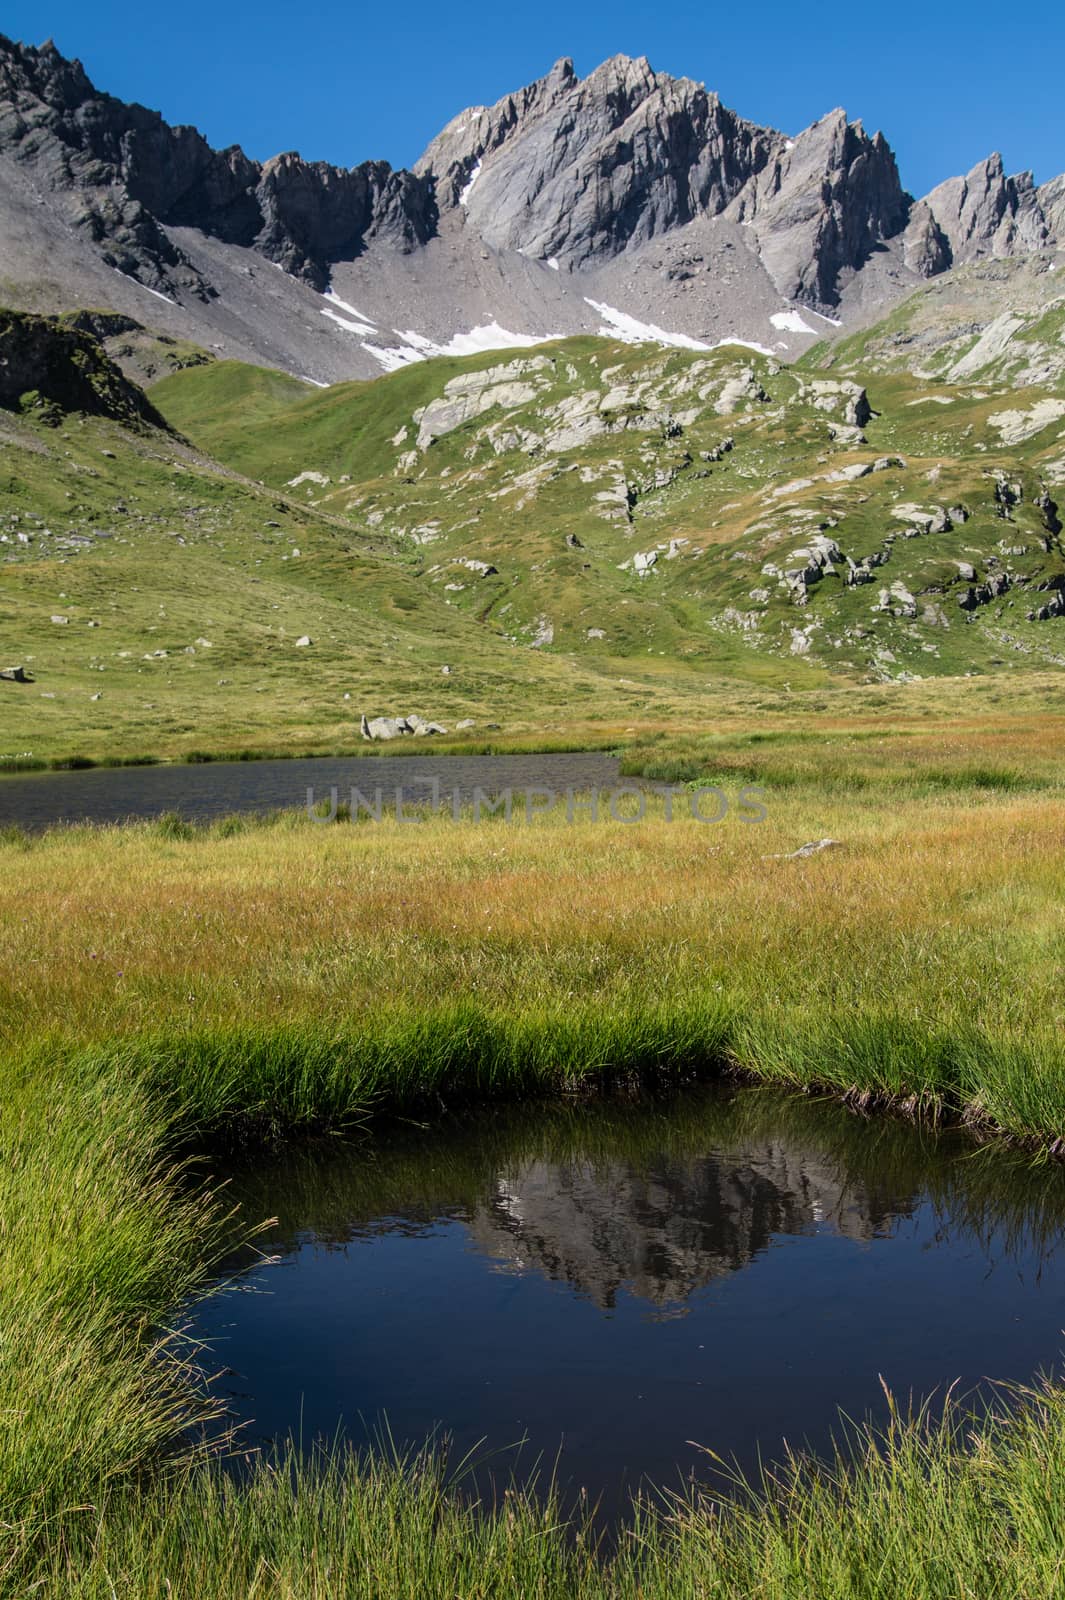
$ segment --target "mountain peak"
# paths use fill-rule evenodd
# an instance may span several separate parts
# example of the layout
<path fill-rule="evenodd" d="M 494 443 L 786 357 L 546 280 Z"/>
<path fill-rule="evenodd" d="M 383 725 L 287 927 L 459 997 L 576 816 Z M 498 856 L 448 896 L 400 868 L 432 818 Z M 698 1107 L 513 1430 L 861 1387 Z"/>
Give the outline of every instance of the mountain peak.
<path fill-rule="evenodd" d="M 0 242 L 8 281 L 63 283 L 62 305 L 107 305 L 134 318 L 149 314 L 181 337 L 327 379 L 359 375 L 472 340 L 474 349 L 535 342 L 551 334 L 614 330 L 702 347 L 735 337 L 790 356 L 815 334 L 795 305 L 841 316 L 852 301 L 866 314 L 961 260 L 1042 250 L 1065 231 L 1065 186 L 1034 186 L 1030 173 L 1007 176 L 997 153 L 915 203 L 903 190 L 891 146 L 838 106 L 793 138 L 741 118 L 700 82 L 655 71 L 646 57 L 615 54 L 582 78 L 565 55 L 543 76 L 486 106 L 473 106 L 451 119 L 410 172 L 371 160 L 349 170 L 285 151 L 262 165 L 235 147 L 219 152 L 192 127 L 172 127 L 157 113 L 97 91 L 81 67 L 48 45 L 35 49 L 0 38 Z M 265 261 L 281 268 L 296 285 L 260 271 Z M 283 301 L 292 325 L 279 333 L 277 305 Z"/>

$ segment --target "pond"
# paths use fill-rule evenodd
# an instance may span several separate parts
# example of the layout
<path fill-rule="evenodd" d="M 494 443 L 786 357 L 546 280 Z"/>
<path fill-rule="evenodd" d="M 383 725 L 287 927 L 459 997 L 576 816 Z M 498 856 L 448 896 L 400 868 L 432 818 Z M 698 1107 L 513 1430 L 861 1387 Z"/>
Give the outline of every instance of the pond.
<path fill-rule="evenodd" d="M 397 786 L 403 790 L 406 803 L 426 802 L 433 792 L 426 780 L 436 779 L 448 807 L 455 792 L 461 804 L 470 804 L 477 786 L 490 796 L 509 787 L 516 793 L 542 787 L 564 797 L 566 790 L 612 789 L 618 784 L 619 760 L 607 754 L 577 753 L 484 756 L 434 755 L 428 750 L 417 755 L 297 759 L 118 768 L 39 774 L 14 774 L 0 778 L 0 825 L 16 823 L 31 830 L 69 822 L 113 823 L 175 812 L 196 822 L 228 815 L 305 808 L 308 788 L 328 803 L 330 789 L 336 786 L 340 801 L 347 801 L 354 785 L 372 802 L 377 787 L 383 792 L 385 812 L 392 810 Z"/>
<path fill-rule="evenodd" d="M 279 1257 L 196 1309 L 194 1332 L 209 1341 L 209 1364 L 249 1447 L 287 1435 L 335 1437 L 371 1446 L 385 1421 L 396 1443 L 422 1443 L 435 1428 L 450 1436 L 452 1454 L 496 1452 L 493 1471 L 526 1473 L 540 1457 L 570 1493 L 583 1485 L 608 1519 L 621 1515 L 638 1483 L 674 1487 L 712 1471 L 702 1445 L 750 1470 L 791 1443 L 825 1451 L 841 1417 L 886 1416 L 881 1377 L 901 1400 L 928 1397 L 952 1384 L 979 1399 L 989 1378 L 1026 1381 L 1056 1368 L 1065 1320 L 1065 1173 L 1032 1167 L 1008 1152 L 977 1148 L 960 1132 L 934 1133 L 889 1120 L 866 1121 L 831 1103 L 716 1085 L 661 1104 L 603 1102 L 546 1109 L 499 1109 L 430 1129 L 409 1125 L 351 1144 L 301 1149 L 225 1173 L 247 1219 L 279 1218 L 262 1245 Z"/>

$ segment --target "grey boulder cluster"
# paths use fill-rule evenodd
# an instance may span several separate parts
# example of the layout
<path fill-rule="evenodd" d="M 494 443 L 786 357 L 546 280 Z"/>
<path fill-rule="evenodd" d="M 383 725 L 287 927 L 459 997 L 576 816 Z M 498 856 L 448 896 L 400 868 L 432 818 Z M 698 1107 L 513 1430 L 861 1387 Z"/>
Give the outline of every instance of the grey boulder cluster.
<path fill-rule="evenodd" d="M 387 716 L 368 718 L 364 713 L 361 718 L 361 734 L 364 739 L 375 742 L 385 742 L 408 736 L 421 737 L 446 734 L 448 730 L 438 722 L 426 720 L 416 713 L 401 717 Z"/>

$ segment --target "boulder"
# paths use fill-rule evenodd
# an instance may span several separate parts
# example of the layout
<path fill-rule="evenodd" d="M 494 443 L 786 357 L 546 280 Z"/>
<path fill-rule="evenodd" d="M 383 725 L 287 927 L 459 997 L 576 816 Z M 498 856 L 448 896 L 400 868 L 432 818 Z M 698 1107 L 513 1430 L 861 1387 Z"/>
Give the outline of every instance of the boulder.
<path fill-rule="evenodd" d="M 368 718 L 364 713 L 361 718 L 361 733 L 363 738 L 372 741 L 387 741 L 407 736 L 423 737 L 446 734 L 448 730 L 439 723 L 425 719 L 418 714 L 412 714 L 402 717 L 386 717 Z"/>
<path fill-rule="evenodd" d="M 406 730 L 399 719 L 388 717 L 380 717 L 368 719 L 364 714 L 361 720 L 361 732 L 363 738 L 373 741 L 387 741 L 400 737 Z"/>
<path fill-rule="evenodd" d="M 482 576 L 496 575 L 498 571 L 497 567 L 490 563 L 476 558 L 457 558 L 457 564 L 470 571 Z"/>
<path fill-rule="evenodd" d="M 878 604 L 872 608 L 876 611 L 885 612 L 897 617 L 912 618 L 917 616 L 918 610 L 916 599 L 902 581 L 895 581 L 888 589 L 881 589 Z"/>

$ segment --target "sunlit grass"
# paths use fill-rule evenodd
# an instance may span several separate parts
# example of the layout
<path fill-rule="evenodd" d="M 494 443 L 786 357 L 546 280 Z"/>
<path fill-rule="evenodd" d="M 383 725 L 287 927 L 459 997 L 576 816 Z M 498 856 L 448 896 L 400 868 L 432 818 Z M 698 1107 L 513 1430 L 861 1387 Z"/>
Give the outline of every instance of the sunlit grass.
<path fill-rule="evenodd" d="M 8 1049 L 132 1054 L 195 1115 L 324 1123 L 383 1101 L 544 1090 L 614 1073 L 707 1071 L 731 1063 L 776 1079 L 988 1118 L 1014 1134 L 1050 1142 L 1065 1132 L 1065 1010 L 1056 963 L 1065 917 L 1065 822 L 1056 798 L 963 788 L 946 797 L 863 804 L 818 791 L 767 791 L 768 820 L 699 825 L 679 797 L 673 822 L 566 821 L 562 807 L 535 823 L 424 818 L 419 824 L 315 824 L 299 815 L 197 829 L 174 817 L 123 829 L 76 828 L 0 842 L 0 1006 Z M 804 841 L 827 836 L 840 845 L 804 861 L 783 858 Z"/>

